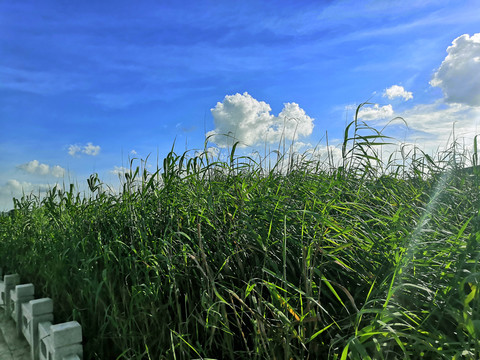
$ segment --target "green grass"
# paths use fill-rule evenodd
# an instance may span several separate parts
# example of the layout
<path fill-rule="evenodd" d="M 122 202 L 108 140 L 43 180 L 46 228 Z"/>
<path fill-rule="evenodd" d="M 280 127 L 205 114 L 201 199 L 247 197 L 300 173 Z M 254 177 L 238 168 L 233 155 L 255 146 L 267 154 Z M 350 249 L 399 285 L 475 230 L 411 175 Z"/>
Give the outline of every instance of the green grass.
<path fill-rule="evenodd" d="M 457 145 L 433 158 L 416 150 L 407 154 L 400 151 L 383 162 L 378 154 L 388 139 L 379 131 L 355 120 L 346 129 L 340 166 L 318 162 L 313 156 L 290 154 L 267 166 L 268 160 L 235 155 L 235 146 L 226 160 L 171 152 L 165 159 L 161 168 L 153 174 L 133 164 L 123 180 L 123 190 L 119 195 L 107 191 L 96 174 L 88 178 L 89 194 L 79 194 L 73 186 L 67 189 L 54 188 L 42 199 L 31 195 L 15 200 L 15 211 L 0 217 L 0 262 L 5 272 L 14 271 L 36 286 L 36 295 L 53 297 L 56 322 L 76 320 L 83 326 L 85 359 L 190 359 L 197 358 L 236 359 L 476 359 L 480 357 L 480 266 L 480 194 L 478 169 L 458 171 L 467 164 L 478 165 L 476 139 L 473 157 L 458 151 Z"/>

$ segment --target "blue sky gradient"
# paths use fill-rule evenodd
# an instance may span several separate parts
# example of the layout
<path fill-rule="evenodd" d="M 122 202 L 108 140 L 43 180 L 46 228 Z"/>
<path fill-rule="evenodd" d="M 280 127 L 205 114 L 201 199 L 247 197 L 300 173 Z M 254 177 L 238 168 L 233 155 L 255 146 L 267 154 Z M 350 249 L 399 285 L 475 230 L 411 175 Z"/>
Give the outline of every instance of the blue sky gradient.
<path fill-rule="evenodd" d="M 458 135 L 471 139 L 478 131 L 480 100 L 480 34 L 480 3 L 476 1 L 433 1 L 411 2 L 389 1 L 141 1 L 135 3 L 119 1 L 0 1 L 0 210 L 12 208 L 11 197 L 57 184 L 74 182 L 81 187 L 90 173 L 97 172 L 107 182 L 116 179 L 115 169 L 126 166 L 128 157 L 165 157 L 175 140 L 178 151 L 203 148 L 206 133 L 228 130 L 235 122 L 238 135 L 252 149 L 262 144 L 249 142 L 247 130 L 243 139 L 239 129 L 262 125 L 271 132 L 278 125 L 286 103 L 295 103 L 305 114 L 304 120 L 313 119 L 313 132 L 295 139 L 306 146 L 324 140 L 326 130 L 332 142 L 341 138 L 346 122 L 351 120 L 355 106 L 367 100 L 379 104 L 363 114 L 365 120 L 381 126 L 395 116 L 404 116 L 410 130 L 397 133 L 406 141 L 434 150 L 445 143 L 455 122 Z M 247 111 L 256 111 L 261 101 L 271 109 L 259 117 L 255 113 L 246 126 Z M 214 119 L 212 111 L 218 103 L 232 111 Z M 385 93 L 395 85 L 402 88 L 390 98 Z M 449 45 L 455 56 L 446 59 Z M 459 87 L 469 82 L 468 93 Z"/>

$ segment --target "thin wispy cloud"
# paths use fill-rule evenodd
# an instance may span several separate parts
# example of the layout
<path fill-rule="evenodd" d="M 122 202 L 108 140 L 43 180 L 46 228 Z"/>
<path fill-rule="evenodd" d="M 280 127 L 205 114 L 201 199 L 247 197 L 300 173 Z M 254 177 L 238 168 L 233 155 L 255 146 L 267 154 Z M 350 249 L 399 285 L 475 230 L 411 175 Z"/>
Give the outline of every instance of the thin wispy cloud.
<path fill-rule="evenodd" d="M 0 66 L 0 89 L 12 90 L 43 95 L 53 95 L 81 88 L 83 87 L 79 78 L 75 76 L 56 71 L 41 71 L 29 70 L 11 67 Z"/>

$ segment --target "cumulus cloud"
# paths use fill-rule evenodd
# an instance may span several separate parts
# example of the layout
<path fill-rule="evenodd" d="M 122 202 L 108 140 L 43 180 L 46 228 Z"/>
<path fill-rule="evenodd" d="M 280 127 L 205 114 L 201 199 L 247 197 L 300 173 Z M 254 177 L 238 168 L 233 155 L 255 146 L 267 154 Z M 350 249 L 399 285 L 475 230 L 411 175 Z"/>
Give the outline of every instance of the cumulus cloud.
<path fill-rule="evenodd" d="M 19 165 L 18 168 L 24 171 L 32 174 L 45 175 L 51 175 L 55 177 L 63 177 L 65 173 L 65 169 L 57 165 L 52 167 L 48 166 L 50 165 L 40 163 L 38 160 L 33 160 L 27 163 Z"/>
<path fill-rule="evenodd" d="M 480 106 L 480 33 L 476 33 L 471 37 L 467 34 L 457 37 L 447 49 L 448 54 L 434 75 L 430 83 L 433 86 L 442 88 L 446 103 L 454 103 L 463 104 L 471 106 Z"/>
<path fill-rule="evenodd" d="M 405 90 L 403 86 L 395 85 L 394 85 L 389 88 L 385 89 L 383 96 L 383 97 L 387 97 L 391 100 L 400 97 L 404 99 L 406 101 L 413 98 L 413 96 L 412 92 L 409 92 Z"/>
<path fill-rule="evenodd" d="M 89 143 L 83 148 L 82 152 L 88 155 L 95 156 L 99 154 L 100 150 L 100 146 L 95 146 L 91 143 Z"/>
<path fill-rule="evenodd" d="M 358 117 L 363 120 L 377 120 L 389 118 L 393 118 L 394 112 L 391 104 L 379 107 L 381 106 L 378 104 L 374 104 L 374 106 L 364 106 L 360 109 L 358 113 Z"/>
<path fill-rule="evenodd" d="M 92 156 L 96 156 L 100 153 L 101 147 L 97 145 L 94 145 L 90 142 L 83 146 L 76 145 L 70 145 L 68 149 L 68 151 L 69 155 L 74 156 L 77 154 L 84 154 Z"/>
<path fill-rule="evenodd" d="M 206 135 L 215 143 L 220 147 L 225 147 L 239 141 L 239 146 L 253 146 L 268 143 L 276 143 L 283 139 L 290 140 L 295 140 L 301 137 L 309 136 L 313 130 L 313 123 L 314 119 L 310 117 L 295 103 L 285 103 L 283 109 L 277 117 L 271 114 L 271 106 L 263 101 L 258 101 L 246 92 L 244 94 L 226 95 L 222 103 L 218 102 L 215 108 L 211 109 L 215 125 L 215 130 L 209 131 Z"/>
<path fill-rule="evenodd" d="M 69 155 L 73 156 L 77 153 L 81 151 L 81 147 L 77 145 L 70 145 L 68 151 Z"/>
<path fill-rule="evenodd" d="M 408 128 L 394 128 L 392 134 L 396 139 L 403 138 L 403 144 L 410 144 L 410 147 L 419 147 L 428 154 L 436 154 L 451 147 L 453 143 L 458 144 L 469 153 L 473 152 L 474 137 L 480 134 L 480 32 L 471 36 L 466 34 L 456 38 L 447 49 L 447 55 L 431 79 L 430 85 L 438 87 L 442 90 L 444 97 L 432 103 L 424 104 L 418 104 L 395 114 L 406 121 Z M 381 106 L 377 104 L 373 106 L 364 106 L 359 112 L 359 117 L 365 120 L 377 120 L 394 117 L 394 111 L 391 105 Z M 406 101 L 414 97 L 412 93 L 405 90 L 402 86 L 394 85 L 384 90 L 383 96 L 389 99 L 402 98 Z M 354 109 L 346 107 L 350 111 Z"/>

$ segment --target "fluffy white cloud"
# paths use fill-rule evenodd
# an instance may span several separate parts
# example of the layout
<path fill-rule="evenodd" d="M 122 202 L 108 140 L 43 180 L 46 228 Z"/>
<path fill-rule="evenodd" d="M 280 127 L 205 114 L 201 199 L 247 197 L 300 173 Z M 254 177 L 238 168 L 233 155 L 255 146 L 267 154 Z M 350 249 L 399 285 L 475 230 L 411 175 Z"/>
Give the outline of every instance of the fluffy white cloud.
<path fill-rule="evenodd" d="M 383 106 L 364 106 L 359 113 L 359 117 L 365 120 L 377 120 L 391 118 L 398 116 L 406 121 L 408 128 L 398 127 L 393 129 L 391 135 L 397 139 L 401 139 L 403 144 L 409 144 L 409 150 L 418 147 L 430 155 L 434 155 L 451 148 L 452 144 L 459 144 L 467 155 L 472 153 L 475 135 L 480 135 L 480 32 L 472 36 L 464 35 L 456 38 L 448 48 L 447 55 L 429 83 L 433 86 L 441 87 L 444 97 L 430 104 L 419 104 L 395 114 L 391 105 Z M 407 100 L 413 96 L 401 86 L 395 85 L 384 91 L 383 96 L 392 99 L 399 97 Z M 393 148 L 385 147 L 386 151 L 390 153 Z M 347 111 L 354 110 L 346 106 Z"/>
<path fill-rule="evenodd" d="M 22 170 L 32 174 L 45 175 L 52 175 L 55 177 L 63 177 L 65 173 L 65 169 L 57 165 L 52 167 L 48 166 L 50 165 L 40 163 L 38 160 L 33 160 L 29 162 L 18 166 L 18 168 Z"/>
<path fill-rule="evenodd" d="M 83 153 L 87 154 L 88 155 L 95 156 L 99 154 L 100 150 L 100 146 L 95 146 L 91 143 L 88 143 L 83 149 Z"/>
<path fill-rule="evenodd" d="M 472 106 L 480 106 L 480 33 L 476 33 L 471 37 L 467 34 L 457 37 L 447 49 L 448 54 L 435 74 L 430 82 L 432 86 L 440 87 L 444 93 L 445 101 L 449 103 L 457 103 Z"/>
<path fill-rule="evenodd" d="M 100 153 L 101 147 L 97 145 L 94 145 L 90 142 L 83 146 L 75 145 L 70 145 L 68 151 L 69 155 L 74 156 L 78 153 L 82 153 L 87 155 L 94 156 L 98 155 Z"/>
<path fill-rule="evenodd" d="M 374 106 L 364 106 L 359 110 L 358 114 L 358 118 L 366 121 L 371 120 L 377 120 L 389 118 L 393 118 L 394 112 L 391 104 L 379 107 L 379 104 L 374 104 Z"/>
<path fill-rule="evenodd" d="M 394 85 L 389 88 L 385 89 L 383 96 L 387 97 L 391 100 L 395 99 L 396 98 L 401 97 L 406 101 L 413 98 L 413 96 L 412 92 L 409 92 L 405 90 L 403 86 L 395 85 Z"/>
<path fill-rule="evenodd" d="M 211 136 L 210 139 L 220 147 L 225 147 L 239 141 L 239 146 L 253 146 L 261 144 L 278 142 L 282 139 L 293 140 L 310 135 L 313 130 L 313 123 L 314 119 L 310 117 L 295 103 L 285 103 L 283 109 L 277 117 L 270 113 L 271 109 L 270 105 L 262 101 L 258 101 L 246 92 L 244 94 L 226 95 L 222 103 L 218 102 L 215 108 L 211 109 L 215 124 L 215 130 L 209 131 L 206 136 Z"/>
<path fill-rule="evenodd" d="M 77 145 L 70 145 L 68 151 L 69 155 L 73 156 L 77 153 L 81 151 L 81 147 Z"/>

